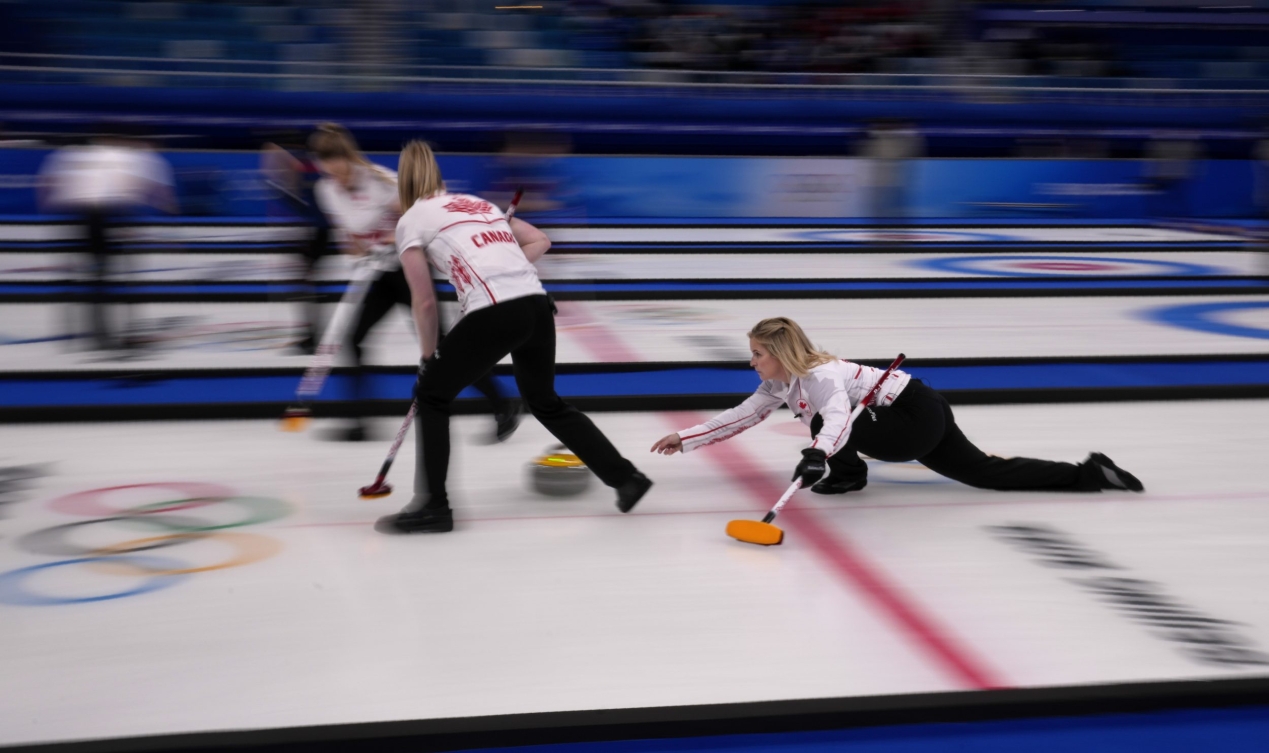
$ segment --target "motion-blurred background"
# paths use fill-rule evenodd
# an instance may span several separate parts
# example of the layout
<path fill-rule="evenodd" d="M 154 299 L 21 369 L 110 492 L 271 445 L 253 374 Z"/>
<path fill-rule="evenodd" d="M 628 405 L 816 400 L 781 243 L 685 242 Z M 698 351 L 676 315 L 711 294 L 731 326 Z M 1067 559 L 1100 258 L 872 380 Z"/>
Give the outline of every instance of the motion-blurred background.
<path fill-rule="evenodd" d="M 742 335 L 759 315 L 789 314 L 837 355 L 881 366 L 904 349 L 910 370 L 961 404 L 1269 397 L 1269 295 L 1264 258 L 1269 199 L 1269 0 L 1132 0 L 957 2 L 950 0 L 504 0 L 216 1 L 0 0 L 0 421 L 18 439 L 28 423 L 277 417 L 289 403 L 352 269 L 311 190 L 321 173 L 307 147 L 310 134 L 325 121 L 345 125 L 374 162 L 394 169 L 401 144 L 422 137 L 436 149 L 449 188 L 506 203 L 518 186 L 527 190 L 519 215 L 545 229 L 556 243 L 539 272 L 560 305 L 560 392 L 586 409 L 657 411 L 727 407 L 756 386 Z M 399 310 L 368 339 L 369 392 L 338 367 L 315 407 L 319 417 L 404 414 L 417 356 L 411 325 Z M 42 474 L 15 450 L 6 467 L 16 490 Z M 0 739 L 0 743 L 59 739 L 47 724 Z M 198 437 L 196 425 L 171 423 L 167 437 Z M 1172 676 L 1135 666 L 1117 680 Z M 176 729 L 217 728 L 213 708 L 206 717 Z M 1188 442 L 1205 446 L 1204 424 L 1191 424 Z M 90 737 L 135 733 L 105 724 Z M 120 480 L 88 475 L 81 485 L 108 485 Z M 147 484 L 157 470 L 132 468 Z M 496 376 L 513 390 L 506 366 Z"/>

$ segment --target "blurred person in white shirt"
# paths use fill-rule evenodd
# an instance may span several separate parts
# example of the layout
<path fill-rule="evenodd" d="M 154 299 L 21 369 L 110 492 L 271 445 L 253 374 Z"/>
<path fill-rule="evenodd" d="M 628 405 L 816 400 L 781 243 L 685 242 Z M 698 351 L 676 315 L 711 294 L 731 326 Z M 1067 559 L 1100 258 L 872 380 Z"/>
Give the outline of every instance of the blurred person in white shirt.
<path fill-rule="evenodd" d="M 173 187 L 174 182 L 170 165 L 145 142 L 126 134 L 92 138 L 87 144 L 66 147 L 49 156 L 41 167 L 38 189 L 41 208 L 47 212 L 73 215 L 78 219 L 90 263 L 93 347 L 104 350 L 131 345 L 126 336 L 112 337 L 106 309 L 108 301 L 108 282 L 119 247 L 117 230 L 134 218 L 152 209 L 174 214 L 178 208 Z"/>
<path fill-rule="evenodd" d="M 914 125 L 891 120 L 884 120 L 876 124 L 870 131 L 863 148 L 863 156 L 871 161 L 872 178 L 871 182 L 872 214 L 874 219 L 904 221 L 906 215 L 907 187 L 911 182 L 911 163 L 924 154 L 924 138 Z"/>
<path fill-rule="evenodd" d="M 323 176 L 316 184 L 314 191 L 317 202 L 335 230 L 343 251 L 377 271 L 349 333 L 342 333 L 354 365 L 355 414 L 353 423 L 337 435 L 344 441 L 362 441 L 367 435 L 360 416 L 370 392 L 364 378 L 362 344 L 369 332 L 395 305 L 410 309 L 412 296 L 397 253 L 395 234 L 401 208 L 398 199 L 397 176 L 392 170 L 371 163 L 361 151 L 350 132 L 338 124 L 325 122 L 309 138 L 309 148 Z M 474 379 L 472 385 L 489 400 L 495 419 L 494 440 L 502 441 L 510 437 L 518 426 L 519 408 L 504 396 L 493 379 L 491 370 Z"/>
<path fill-rule="evenodd" d="M 330 222 L 321 209 L 315 194 L 315 187 L 322 174 L 305 145 L 306 135 L 300 132 L 283 132 L 277 139 L 262 145 L 260 165 L 261 174 L 272 195 L 293 219 L 303 224 L 306 237 L 297 244 L 302 291 L 297 295 L 305 327 L 304 335 L 294 346 L 299 353 L 310 355 L 315 354 L 320 328 L 320 307 L 317 290 L 318 278 L 316 267 L 323 258 L 333 253 Z"/>

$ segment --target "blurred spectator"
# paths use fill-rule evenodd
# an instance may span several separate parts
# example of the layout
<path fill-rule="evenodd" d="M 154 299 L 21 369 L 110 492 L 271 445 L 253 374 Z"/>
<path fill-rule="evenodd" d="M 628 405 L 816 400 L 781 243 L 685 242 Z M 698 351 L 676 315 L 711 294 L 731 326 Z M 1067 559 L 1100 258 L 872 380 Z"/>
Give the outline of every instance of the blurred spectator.
<path fill-rule="evenodd" d="M 507 134 L 505 146 L 498 159 L 499 174 L 495 178 L 492 188 L 497 195 L 505 194 L 508 200 L 518 187 L 525 190 L 519 212 L 539 214 L 546 212 L 559 213 L 568 203 L 560 158 L 571 152 L 571 145 L 567 135 L 539 132 L 514 131 Z"/>
<path fill-rule="evenodd" d="M 914 124 L 890 120 L 882 120 L 873 125 L 864 144 L 862 156 L 870 161 L 871 178 L 872 216 L 878 218 L 903 220 L 906 202 L 905 191 L 910 182 L 911 161 L 924 155 L 924 140 Z"/>
<path fill-rule="evenodd" d="M 1149 141 L 1147 148 L 1145 169 L 1148 184 L 1152 191 L 1150 214 L 1156 217 L 1184 217 L 1190 215 L 1189 186 L 1201 154 L 1200 146 L 1193 135 L 1183 132 L 1167 132 Z"/>
<path fill-rule="evenodd" d="M 885 0 L 843 6 L 838 4 L 682 4 L 656 0 L 637 0 L 633 2 L 576 1 L 569 5 L 570 28 L 577 37 L 590 36 L 586 48 L 594 43 L 603 50 L 620 44 L 638 64 L 659 68 L 707 71 L 799 71 L 843 73 L 876 71 L 884 57 L 927 57 L 932 51 L 935 31 L 921 2 Z"/>
<path fill-rule="evenodd" d="M 43 211 L 71 214 L 78 219 L 90 264 L 90 273 L 93 347 L 102 350 L 132 346 L 125 327 L 118 338 L 112 337 L 108 311 L 108 284 L 118 247 L 119 235 L 131 219 L 151 208 L 173 214 L 177 211 L 171 166 L 143 141 L 130 135 L 119 134 L 92 139 L 88 144 L 63 148 L 46 159 L 40 170 L 39 197 Z"/>
<path fill-rule="evenodd" d="M 277 141 L 264 144 L 261 153 L 261 171 L 266 184 L 274 195 L 294 218 L 308 225 L 308 238 L 300 242 L 298 250 L 300 258 L 302 291 L 298 297 L 302 310 L 301 316 L 306 325 L 304 337 L 294 346 L 303 354 L 313 354 L 320 336 L 320 307 L 317 296 L 315 271 L 319 260 L 333 252 L 330 242 L 330 223 L 320 207 L 314 193 L 314 188 L 321 175 L 320 171 L 306 149 L 304 133 L 288 132 L 281 135 Z"/>

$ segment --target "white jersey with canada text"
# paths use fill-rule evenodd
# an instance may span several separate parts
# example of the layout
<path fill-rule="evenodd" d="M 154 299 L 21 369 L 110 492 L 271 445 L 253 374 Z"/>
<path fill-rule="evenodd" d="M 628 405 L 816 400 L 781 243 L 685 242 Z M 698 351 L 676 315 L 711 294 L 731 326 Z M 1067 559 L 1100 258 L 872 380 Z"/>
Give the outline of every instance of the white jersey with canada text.
<path fill-rule="evenodd" d="M 368 250 L 371 264 L 380 271 L 393 271 L 399 267 L 399 258 L 395 250 L 393 233 L 400 215 L 396 209 L 397 193 L 397 178 L 395 172 L 377 165 L 353 164 L 352 190 L 347 189 L 331 178 L 325 177 L 317 182 L 314 191 L 319 206 L 337 232 L 345 237 L 340 240 L 355 239 Z"/>
<path fill-rule="evenodd" d="M 430 198 L 417 201 L 401 218 L 396 231 L 396 244 L 401 253 L 411 248 L 423 248 L 430 264 L 455 287 L 463 315 L 507 300 L 545 293 L 534 266 L 526 258 L 501 210 L 489 202 L 472 195 L 441 193 Z"/>
<path fill-rule="evenodd" d="M 834 360 L 811 369 L 806 378 L 793 377 L 791 384 L 770 380 L 763 381 L 756 392 L 737 407 L 723 412 L 704 423 L 679 432 L 684 452 L 727 439 L 759 423 L 782 404 L 786 404 L 805 425 L 809 426 L 817 413 L 823 418 L 823 427 L 809 447 L 823 450 L 828 457 L 840 450 L 849 439 L 848 420 L 852 410 L 876 384 L 885 370 L 841 360 Z M 889 406 L 908 384 L 911 375 L 897 369 L 886 379 L 873 403 L 880 406 Z"/>

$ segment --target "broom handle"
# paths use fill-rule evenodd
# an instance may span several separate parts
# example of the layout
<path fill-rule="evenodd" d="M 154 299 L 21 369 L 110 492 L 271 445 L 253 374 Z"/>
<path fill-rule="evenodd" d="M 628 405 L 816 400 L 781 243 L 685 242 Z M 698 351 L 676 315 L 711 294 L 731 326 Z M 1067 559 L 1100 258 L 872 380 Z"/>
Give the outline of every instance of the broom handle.
<path fill-rule="evenodd" d="M 508 209 L 504 214 L 504 219 L 509 222 L 511 218 L 515 215 L 516 211 L 524 193 L 523 187 L 518 187 L 508 207 Z"/>
<path fill-rule="evenodd" d="M 902 352 L 883 373 L 874 386 L 864 397 L 851 413 L 848 419 L 847 428 L 851 427 L 860 414 L 873 402 L 882 385 L 890 375 L 907 358 Z M 802 481 L 800 477 L 791 484 L 772 509 L 763 519 L 763 523 L 771 523 L 795 493 L 802 485 Z"/>
<path fill-rule="evenodd" d="M 356 266 L 344 294 L 341 298 L 323 336 L 312 361 L 302 377 L 295 396 L 303 402 L 314 401 L 320 392 L 333 366 L 353 319 L 359 310 L 371 284 L 370 280 L 377 272 L 368 262 L 360 262 Z"/>
<path fill-rule="evenodd" d="M 386 458 L 372 486 L 381 486 L 384 482 L 407 433 L 415 418 L 417 407 L 417 400 L 413 400 L 404 420 L 397 434 Z M 504 216 L 509 221 L 515 214 L 524 192 L 521 186 L 516 192 Z"/>
<path fill-rule="evenodd" d="M 771 523 L 791 498 L 795 492 L 801 488 L 802 484 L 800 476 L 798 479 L 794 480 L 769 513 L 762 520 L 763 523 Z"/>
<path fill-rule="evenodd" d="M 412 401 L 406 416 L 397 434 L 386 458 L 372 486 L 381 486 L 384 482 L 399 450 L 416 414 L 417 401 Z"/>

